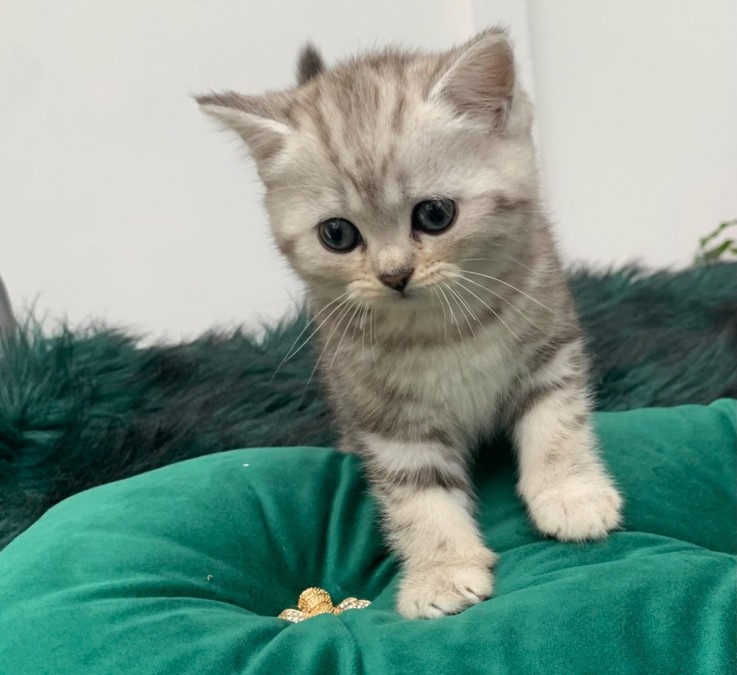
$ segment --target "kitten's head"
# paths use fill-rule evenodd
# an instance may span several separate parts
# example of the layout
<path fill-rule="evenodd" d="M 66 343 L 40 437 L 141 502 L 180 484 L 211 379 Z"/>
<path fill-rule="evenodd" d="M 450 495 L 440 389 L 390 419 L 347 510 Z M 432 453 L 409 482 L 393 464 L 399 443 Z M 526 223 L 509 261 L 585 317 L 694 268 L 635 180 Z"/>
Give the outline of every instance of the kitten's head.
<path fill-rule="evenodd" d="M 250 97 L 230 92 L 197 98 L 202 108 L 239 134 L 248 145 L 266 189 L 265 201 L 277 244 L 317 298 L 328 300 L 347 292 L 358 303 L 405 308 L 430 304 L 434 294 L 470 260 L 491 259 L 524 239 L 523 221 L 514 214 L 528 211 L 537 196 L 537 181 L 531 132 L 532 116 L 530 103 L 517 84 L 512 51 L 505 32 L 493 29 L 443 54 L 425 54 L 388 50 L 359 57 L 326 70 L 314 49 L 306 50 L 300 62 L 298 88 Z"/>

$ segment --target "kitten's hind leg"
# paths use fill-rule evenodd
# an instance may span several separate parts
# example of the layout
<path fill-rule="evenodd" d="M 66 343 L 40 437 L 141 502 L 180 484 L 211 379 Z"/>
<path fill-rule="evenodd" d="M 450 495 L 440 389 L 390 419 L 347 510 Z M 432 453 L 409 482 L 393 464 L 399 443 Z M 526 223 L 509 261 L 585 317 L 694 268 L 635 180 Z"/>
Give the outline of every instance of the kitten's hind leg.
<path fill-rule="evenodd" d="M 545 366 L 533 374 L 532 384 L 525 393 L 514 429 L 519 461 L 519 478 L 518 491 L 526 503 L 532 520 L 540 531 L 562 540 L 577 541 L 602 538 L 621 523 L 622 500 L 598 455 L 597 446 L 590 419 L 590 406 L 586 390 L 585 363 L 580 342 L 576 341 L 561 349 Z"/>
<path fill-rule="evenodd" d="M 369 476 L 384 513 L 385 527 L 391 544 L 403 561 L 404 573 L 400 586 L 397 603 L 399 613 L 408 618 L 433 618 L 456 613 L 487 598 L 492 592 L 491 568 L 497 558 L 484 544 L 472 514 L 472 500 L 464 460 L 456 450 L 439 442 L 429 441 L 420 443 L 393 440 L 373 434 L 362 434 L 361 442 Z"/>

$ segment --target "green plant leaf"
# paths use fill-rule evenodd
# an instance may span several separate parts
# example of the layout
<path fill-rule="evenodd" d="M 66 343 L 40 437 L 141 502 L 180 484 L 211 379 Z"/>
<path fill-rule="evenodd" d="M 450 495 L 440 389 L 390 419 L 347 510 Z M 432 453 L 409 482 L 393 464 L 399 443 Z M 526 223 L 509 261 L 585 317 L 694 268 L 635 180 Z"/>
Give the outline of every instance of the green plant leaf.
<path fill-rule="evenodd" d="M 723 242 L 717 246 L 703 253 L 703 259 L 707 262 L 712 262 L 720 258 L 721 255 L 730 248 L 732 242 L 728 240 Z"/>
<path fill-rule="evenodd" d="M 733 254 L 737 253 L 737 241 L 730 237 L 709 249 L 705 248 L 729 228 L 737 227 L 737 219 L 731 219 L 720 223 L 714 230 L 703 237 L 699 238 L 699 247 L 693 261 L 698 264 L 713 262 L 720 259 L 725 253 L 729 254 Z"/>

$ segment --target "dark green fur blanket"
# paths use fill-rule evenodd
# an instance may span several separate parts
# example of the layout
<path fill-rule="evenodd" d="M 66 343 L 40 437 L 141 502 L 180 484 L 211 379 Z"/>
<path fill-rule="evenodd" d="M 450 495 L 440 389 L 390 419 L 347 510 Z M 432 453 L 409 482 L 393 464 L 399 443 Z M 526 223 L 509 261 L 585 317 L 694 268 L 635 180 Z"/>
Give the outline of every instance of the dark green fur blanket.
<path fill-rule="evenodd" d="M 302 316 L 270 330 L 260 340 L 243 333 L 209 334 L 189 343 L 138 348 L 136 339 L 120 331 L 97 328 L 45 336 L 29 327 L 7 337 L 0 353 L 0 548 L 56 503 L 75 492 L 188 458 L 238 447 L 293 445 L 332 445 L 336 436 L 316 381 L 306 386 L 315 358 L 306 348 L 284 365 L 272 380 L 275 370 L 307 320 Z M 592 359 L 597 408 L 604 410 L 710 402 L 722 396 L 737 396 L 737 263 L 721 263 L 674 273 L 646 274 L 632 267 L 609 273 L 572 272 L 571 283 Z"/>

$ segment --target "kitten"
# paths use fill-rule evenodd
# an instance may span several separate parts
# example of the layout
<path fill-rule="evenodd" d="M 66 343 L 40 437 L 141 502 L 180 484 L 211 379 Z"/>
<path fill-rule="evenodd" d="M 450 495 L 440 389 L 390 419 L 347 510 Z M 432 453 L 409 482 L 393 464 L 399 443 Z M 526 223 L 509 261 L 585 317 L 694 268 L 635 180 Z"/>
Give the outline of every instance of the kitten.
<path fill-rule="evenodd" d="M 505 31 L 494 28 L 445 53 L 427 54 L 389 49 L 348 60 L 328 70 L 312 47 L 301 58 L 298 87 L 256 96 L 225 93 L 198 97 L 201 107 L 240 135 L 248 145 L 266 189 L 265 200 L 276 243 L 305 282 L 319 332 L 321 371 L 342 438 L 342 450 L 360 453 L 383 512 L 389 542 L 404 563 L 397 608 L 404 617 L 438 617 L 460 611 L 490 596 L 495 555 L 486 545 L 473 518 L 474 500 L 467 466 L 478 441 L 502 426 L 510 431 L 519 455 L 519 492 L 540 532 L 568 542 L 602 538 L 620 523 L 621 500 L 598 455 L 592 426 L 586 357 L 571 300 L 542 207 L 532 136 L 533 107 L 517 81 L 512 50 Z"/>

